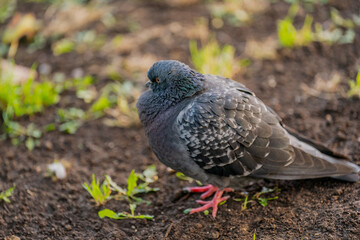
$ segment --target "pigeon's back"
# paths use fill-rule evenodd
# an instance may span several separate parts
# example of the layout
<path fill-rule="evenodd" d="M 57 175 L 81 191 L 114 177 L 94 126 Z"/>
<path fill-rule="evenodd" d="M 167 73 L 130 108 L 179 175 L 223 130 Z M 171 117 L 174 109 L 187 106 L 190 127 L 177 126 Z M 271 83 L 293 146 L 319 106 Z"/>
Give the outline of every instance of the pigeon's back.
<path fill-rule="evenodd" d="M 198 95 L 180 112 L 176 122 L 179 130 L 179 135 L 186 147 L 192 160 L 208 174 L 223 177 L 241 177 L 245 176 L 289 180 L 328 177 L 333 177 L 348 181 L 358 181 L 359 167 L 343 158 L 325 147 L 287 131 L 276 114 L 243 85 L 228 79 L 206 74 L 207 90 Z"/>

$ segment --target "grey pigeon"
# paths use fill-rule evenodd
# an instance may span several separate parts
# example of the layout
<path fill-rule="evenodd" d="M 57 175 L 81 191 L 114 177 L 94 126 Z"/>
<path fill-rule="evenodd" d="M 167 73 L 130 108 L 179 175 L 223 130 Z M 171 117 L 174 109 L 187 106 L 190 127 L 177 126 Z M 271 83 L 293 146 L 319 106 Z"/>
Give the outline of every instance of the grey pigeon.
<path fill-rule="evenodd" d="M 152 66 L 148 72 L 149 81 L 147 85 L 150 89 L 143 93 L 137 104 L 139 115 L 152 149 L 161 162 L 173 169 L 209 185 L 202 191 L 207 191 L 203 198 L 216 191 L 227 188 L 239 188 L 253 178 L 261 178 L 291 180 L 330 177 L 353 182 L 358 180 L 360 167 L 348 161 L 346 157 L 336 153 L 322 145 L 298 135 L 292 130 L 284 126 L 279 116 L 267 106 L 250 90 L 240 83 L 224 77 L 200 74 L 183 63 L 174 60 L 158 61 Z M 216 198 L 221 199 L 222 193 Z M 210 202 L 199 201 L 204 204 Z"/>

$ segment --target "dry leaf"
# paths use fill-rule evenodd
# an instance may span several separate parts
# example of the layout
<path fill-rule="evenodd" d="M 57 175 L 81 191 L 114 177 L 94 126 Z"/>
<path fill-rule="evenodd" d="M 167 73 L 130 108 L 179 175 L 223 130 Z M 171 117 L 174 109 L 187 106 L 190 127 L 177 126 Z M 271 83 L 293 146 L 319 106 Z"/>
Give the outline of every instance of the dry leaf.
<path fill-rule="evenodd" d="M 5 60 L 1 60 L 0 63 L 0 69 L 1 79 L 11 79 L 13 83 L 22 83 L 26 82 L 29 78 L 36 78 L 37 74 L 36 70 L 32 69 L 22 66 L 17 65 Z"/>
<path fill-rule="evenodd" d="M 11 44 L 9 51 L 9 57 L 14 57 L 16 53 L 18 46 L 19 41 L 22 37 L 26 37 L 29 41 L 30 40 L 35 36 L 36 32 L 40 29 L 41 25 L 41 23 L 35 18 L 34 14 L 30 13 L 24 15 L 20 13 L 16 13 L 13 17 L 11 21 L 5 30 L 2 41 L 6 44 Z"/>
<path fill-rule="evenodd" d="M 43 32 L 44 36 L 46 37 L 57 34 L 69 36 L 74 32 L 85 27 L 91 23 L 100 19 L 102 16 L 110 11 L 108 7 L 99 7 L 77 5 L 73 5 L 59 9 L 51 6 L 45 14 L 45 21 L 48 23 Z"/>
<path fill-rule="evenodd" d="M 276 38 L 271 36 L 259 41 L 257 41 L 252 39 L 247 41 L 246 44 L 245 52 L 247 55 L 256 59 L 274 59 L 276 56 L 276 51 L 278 43 Z"/>

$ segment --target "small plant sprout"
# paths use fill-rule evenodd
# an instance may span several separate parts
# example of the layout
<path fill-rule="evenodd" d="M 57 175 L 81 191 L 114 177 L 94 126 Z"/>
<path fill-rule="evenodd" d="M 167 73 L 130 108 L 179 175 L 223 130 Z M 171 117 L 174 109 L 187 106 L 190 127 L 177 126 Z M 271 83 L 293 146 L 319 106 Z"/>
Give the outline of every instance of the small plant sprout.
<path fill-rule="evenodd" d="M 0 192 L 0 201 L 4 201 L 8 203 L 10 203 L 11 202 L 9 198 L 12 196 L 14 188 L 16 187 L 14 186 L 12 187 L 11 187 L 8 189 L 2 192 Z"/>
<path fill-rule="evenodd" d="M 6 62 L 0 60 L 0 110 L 2 114 L 3 123 L 1 127 L 3 134 L 2 138 L 10 138 L 14 145 L 24 142 L 27 148 L 31 150 L 40 143 L 39 140 L 43 133 L 32 123 L 25 127 L 16 121 L 19 118 L 23 116 L 30 115 L 43 111 L 45 107 L 52 105 L 58 102 L 60 98 L 59 93 L 56 89 L 54 83 L 50 81 L 44 81 L 40 82 L 33 80 L 36 74 L 34 69 L 30 70 L 20 66 Z M 20 72 L 27 73 L 25 77 L 19 78 Z"/>
<path fill-rule="evenodd" d="M 183 181 L 187 181 L 191 183 L 193 180 L 192 178 L 187 176 L 181 172 L 176 172 L 176 177 L 181 180 Z"/>
<path fill-rule="evenodd" d="M 176 172 L 176 177 L 181 180 L 183 181 L 187 181 L 191 183 L 194 181 L 198 184 L 196 185 L 202 186 L 203 184 L 199 181 L 187 176 L 184 174 L 180 172 Z"/>
<path fill-rule="evenodd" d="M 114 211 L 107 209 L 102 210 L 98 213 L 100 218 L 108 217 L 114 219 L 127 219 L 131 218 L 140 219 L 147 219 L 152 220 L 155 216 L 145 215 L 135 215 L 135 210 L 138 205 L 142 203 L 150 204 L 151 202 L 143 199 L 140 197 L 135 195 L 157 191 L 160 189 L 149 187 L 149 184 L 157 180 L 157 173 L 155 165 L 152 165 L 147 168 L 140 174 L 135 172 L 135 170 L 132 170 L 127 180 L 127 185 L 126 189 L 121 187 L 112 180 L 110 176 L 105 175 L 105 180 L 100 188 L 99 185 L 99 181 L 96 182 L 93 174 L 93 181 L 90 188 L 85 182 L 84 188 L 92 195 L 96 202 L 101 202 L 95 199 L 101 199 L 103 203 L 108 199 L 125 200 L 127 201 L 129 205 L 130 213 L 123 212 L 119 213 L 115 213 Z M 117 194 L 110 196 L 111 191 L 112 192 Z M 139 179 L 143 182 L 138 183 Z"/>
<path fill-rule="evenodd" d="M 53 44 L 53 52 L 55 56 L 59 56 L 59 55 L 67 53 L 73 51 L 75 47 L 75 43 L 72 40 L 68 39 L 65 38 L 65 39 L 60 40 L 57 42 Z"/>
<path fill-rule="evenodd" d="M 360 100 L 360 68 L 359 68 L 356 78 L 356 80 L 349 80 L 349 83 L 350 89 L 347 94 L 348 94 L 348 97 L 358 97 Z"/>
<path fill-rule="evenodd" d="M 260 0 L 225 0 L 223 1 L 213 1 L 208 5 L 211 14 L 213 18 L 212 21 L 214 27 L 219 28 L 224 25 L 223 20 L 234 26 L 238 27 L 245 23 L 252 21 L 253 15 L 260 12 L 264 10 L 269 6 L 269 2 Z"/>
<path fill-rule="evenodd" d="M 153 220 L 154 218 L 154 216 L 150 215 L 138 215 L 136 216 L 132 214 L 126 213 L 116 213 L 113 211 L 109 209 L 104 209 L 100 211 L 99 210 L 98 214 L 100 218 L 104 218 L 107 217 L 109 218 L 118 220 L 119 219 L 142 219 Z"/>
<path fill-rule="evenodd" d="M 241 70 L 241 62 L 235 58 L 235 48 L 230 45 L 225 45 L 222 49 L 219 45 L 216 40 L 212 39 L 209 43 L 202 47 L 203 48 L 198 49 L 196 41 L 190 41 L 190 50 L 192 61 L 195 67 L 199 72 L 212 74 L 226 77 L 231 78 L 237 73 Z"/>
<path fill-rule="evenodd" d="M 81 125 L 86 118 L 87 117 L 85 112 L 81 109 L 77 108 L 70 108 L 68 109 L 59 109 L 58 112 L 58 122 L 60 122 L 59 130 L 66 133 L 70 134 L 74 134 Z"/>
<path fill-rule="evenodd" d="M 267 198 L 261 197 L 262 194 L 270 193 L 275 191 L 275 192 L 279 193 L 281 190 L 278 188 L 271 189 L 269 188 L 263 187 L 261 191 L 255 194 L 255 195 L 251 198 L 257 200 L 259 204 L 263 206 L 264 207 L 268 205 L 268 201 L 273 200 L 279 199 L 278 198 L 278 196 Z"/>
<path fill-rule="evenodd" d="M 258 192 L 251 197 L 251 200 L 249 200 L 249 194 L 246 192 L 245 192 L 241 194 L 245 196 L 245 198 L 234 198 L 235 201 L 239 201 L 244 202 L 242 208 L 242 210 L 244 210 L 248 208 L 248 204 L 251 202 L 253 202 L 257 201 L 260 205 L 264 207 L 268 205 L 268 201 L 278 199 L 278 196 L 267 198 L 261 197 L 262 194 L 265 194 L 273 192 L 279 193 L 281 190 L 278 188 L 270 189 L 265 187 L 264 186 L 260 192 Z"/>
<path fill-rule="evenodd" d="M 111 176 L 105 176 L 106 180 L 109 184 L 112 190 L 118 192 L 118 196 L 115 195 L 115 198 L 125 198 L 129 203 L 131 210 L 136 208 L 136 206 L 144 202 L 148 204 L 152 203 L 134 195 L 145 193 L 154 192 L 160 190 L 157 188 L 153 188 L 149 187 L 149 184 L 157 180 L 157 174 L 155 165 L 152 165 L 145 169 L 142 174 L 135 173 L 135 170 L 132 170 L 127 180 L 127 187 L 125 190 L 112 181 Z M 138 183 L 139 178 L 143 183 Z"/>
<path fill-rule="evenodd" d="M 92 181 L 90 185 L 90 186 L 86 183 L 83 184 L 83 187 L 88 191 L 95 201 L 97 206 L 105 204 L 105 202 L 109 200 L 110 199 L 111 189 L 107 181 L 104 181 L 102 185 L 100 186 L 99 180 L 96 180 L 94 173 L 92 176 Z"/>
<path fill-rule="evenodd" d="M 248 193 L 241 193 L 246 196 L 244 197 L 246 198 L 234 198 L 235 201 L 242 201 L 244 202 L 241 210 L 243 211 L 244 210 L 248 208 L 247 205 L 249 204 L 247 203 L 254 202 L 253 200 L 248 200 L 249 196 Z"/>
<path fill-rule="evenodd" d="M 297 13 L 299 9 L 299 3 L 293 3 L 289 9 L 288 14 L 283 20 L 278 21 L 278 25 L 277 28 L 279 41 L 281 46 L 286 47 L 302 46 L 307 45 L 314 40 L 314 35 L 311 28 L 313 19 L 310 15 L 306 15 L 303 27 L 297 31 L 293 24 L 293 20 Z"/>
<path fill-rule="evenodd" d="M 114 126 L 127 127 L 141 124 L 138 117 L 136 105 L 136 100 L 139 98 L 141 90 L 133 83 L 129 81 L 125 81 L 124 83 L 112 83 L 108 84 L 101 90 L 101 94 L 98 100 L 91 106 L 90 111 L 95 114 L 102 115 L 104 114 L 102 112 L 106 110 L 106 113 L 112 117 L 104 119 L 104 123 L 109 126 Z"/>

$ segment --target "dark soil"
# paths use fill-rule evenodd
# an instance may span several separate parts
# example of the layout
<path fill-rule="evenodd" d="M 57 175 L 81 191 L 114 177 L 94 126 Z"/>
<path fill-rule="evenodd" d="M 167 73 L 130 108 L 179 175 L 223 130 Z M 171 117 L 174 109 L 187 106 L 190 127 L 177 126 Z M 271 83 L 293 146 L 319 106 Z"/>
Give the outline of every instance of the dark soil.
<path fill-rule="evenodd" d="M 278 200 L 272 201 L 265 208 L 258 204 L 250 204 L 248 209 L 241 211 L 242 203 L 231 200 L 220 207 L 216 219 L 202 214 L 187 215 L 183 213 L 186 208 L 197 207 L 196 199 L 200 196 L 179 194 L 188 183 L 180 180 L 156 159 L 150 149 L 142 128 L 111 128 L 103 125 L 101 119 L 84 124 L 75 135 L 68 135 L 54 131 L 43 136 L 41 146 L 29 153 L 24 146 L 14 147 L 8 140 L 0 143 L 0 191 L 16 184 L 11 204 L 0 202 L 0 239 L 13 235 L 26 239 L 252 239 L 255 233 L 257 239 L 360 239 L 360 182 L 350 183 L 327 179 L 296 181 L 274 181 L 266 180 L 254 186 L 243 189 L 253 194 L 258 192 L 262 186 L 271 187 L 276 186 L 281 189 Z M 343 77 L 339 89 L 347 87 L 347 78 L 354 79 L 360 62 L 360 29 L 356 27 L 356 38 L 353 44 L 327 46 L 321 43 L 314 43 L 307 47 L 278 50 L 276 60 L 254 60 L 245 73 L 236 76 L 236 80 L 243 82 L 283 118 L 284 123 L 306 136 L 322 142 L 337 151 L 349 155 L 355 163 L 360 164 L 360 100 L 347 98 L 338 94 L 311 95 L 302 86 L 313 87 L 318 76 L 336 71 Z M 137 208 L 138 213 L 155 215 L 155 221 L 100 219 L 97 214 L 103 207 L 96 207 L 81 184 L 89 181 L 93 173 L 97 176 L 110 175 L 114 181 L 123 186 L 132 168 L 139 172 L 152 163 L 156 164 L 160 179 L 153 185 L 161 190 L 143 197 L 153 202 L 150 206 L 142 205 Z M 210 17 L 205 4 L 172 7 L 157 3 L 152 4 L 139 1 L 119 2 L 112 3 L 118 14 L 135 18 L 143 28 L 170 23 L 176 21 L 185 26 L 201 16 Z M 222 44 L 229 43 L 234 45 L 240 55 L 244 56 L 244 44 L 249 37 L 260 39 L 276 33 L 276 21 L 286 16 L 288 5 L 280 2 L 273 4 L 264 12 L 256 16 L 252 24 L 239 27 L 227 25 L 221 30 L 216 30 L 218 39 Z M 34 61 L 51 63 L 54 71 L 62 71 L 69 75 L 74 68 L 81 67 L 86 73 L 95 64 L 101 68 L 112 56 L 98 54 L 87 56 L 71 53 L 55 58 L 51 55 L 51 47 L 29 55 L 21 46 L 16 58 L 17 64 L 31 66 Z M 152 53 L 161 58 L 176 58 L 191 64 L 188 47 L 188 39 L 180 37 L 175 33 L 165 45 L 161 37 L 150 40 L 135 50 L 143 54 Z M 354 0 L 326 6 L 315 5 L 318 21 L 329 19 L 330 6 L 337 7 L 343 17 L 359 13 L 359 2 Z M 55 120 L 53 116 L 57 107 L 69 107 L 78 102 L 73 92 L 63 94 L 61 103 L 31 118 L 33 122 L 46 124 Z M 55 181 L 45 177 L 46 166 L 55 159 L 64 159 L 71 164 L 67 179 Z M 104 206 L 118 212 L 129 210 L 125 202 L 111 200 Z M 41 10 L 37 4 L 28 4 L 21 7 L 22 12 Z M 98 76 L 100 86 L 109 79 Z M 240 193 L 231 193 L 232 196 L 240 197 Z M 128 31 L 119 27 L 118 32 Z"/>

